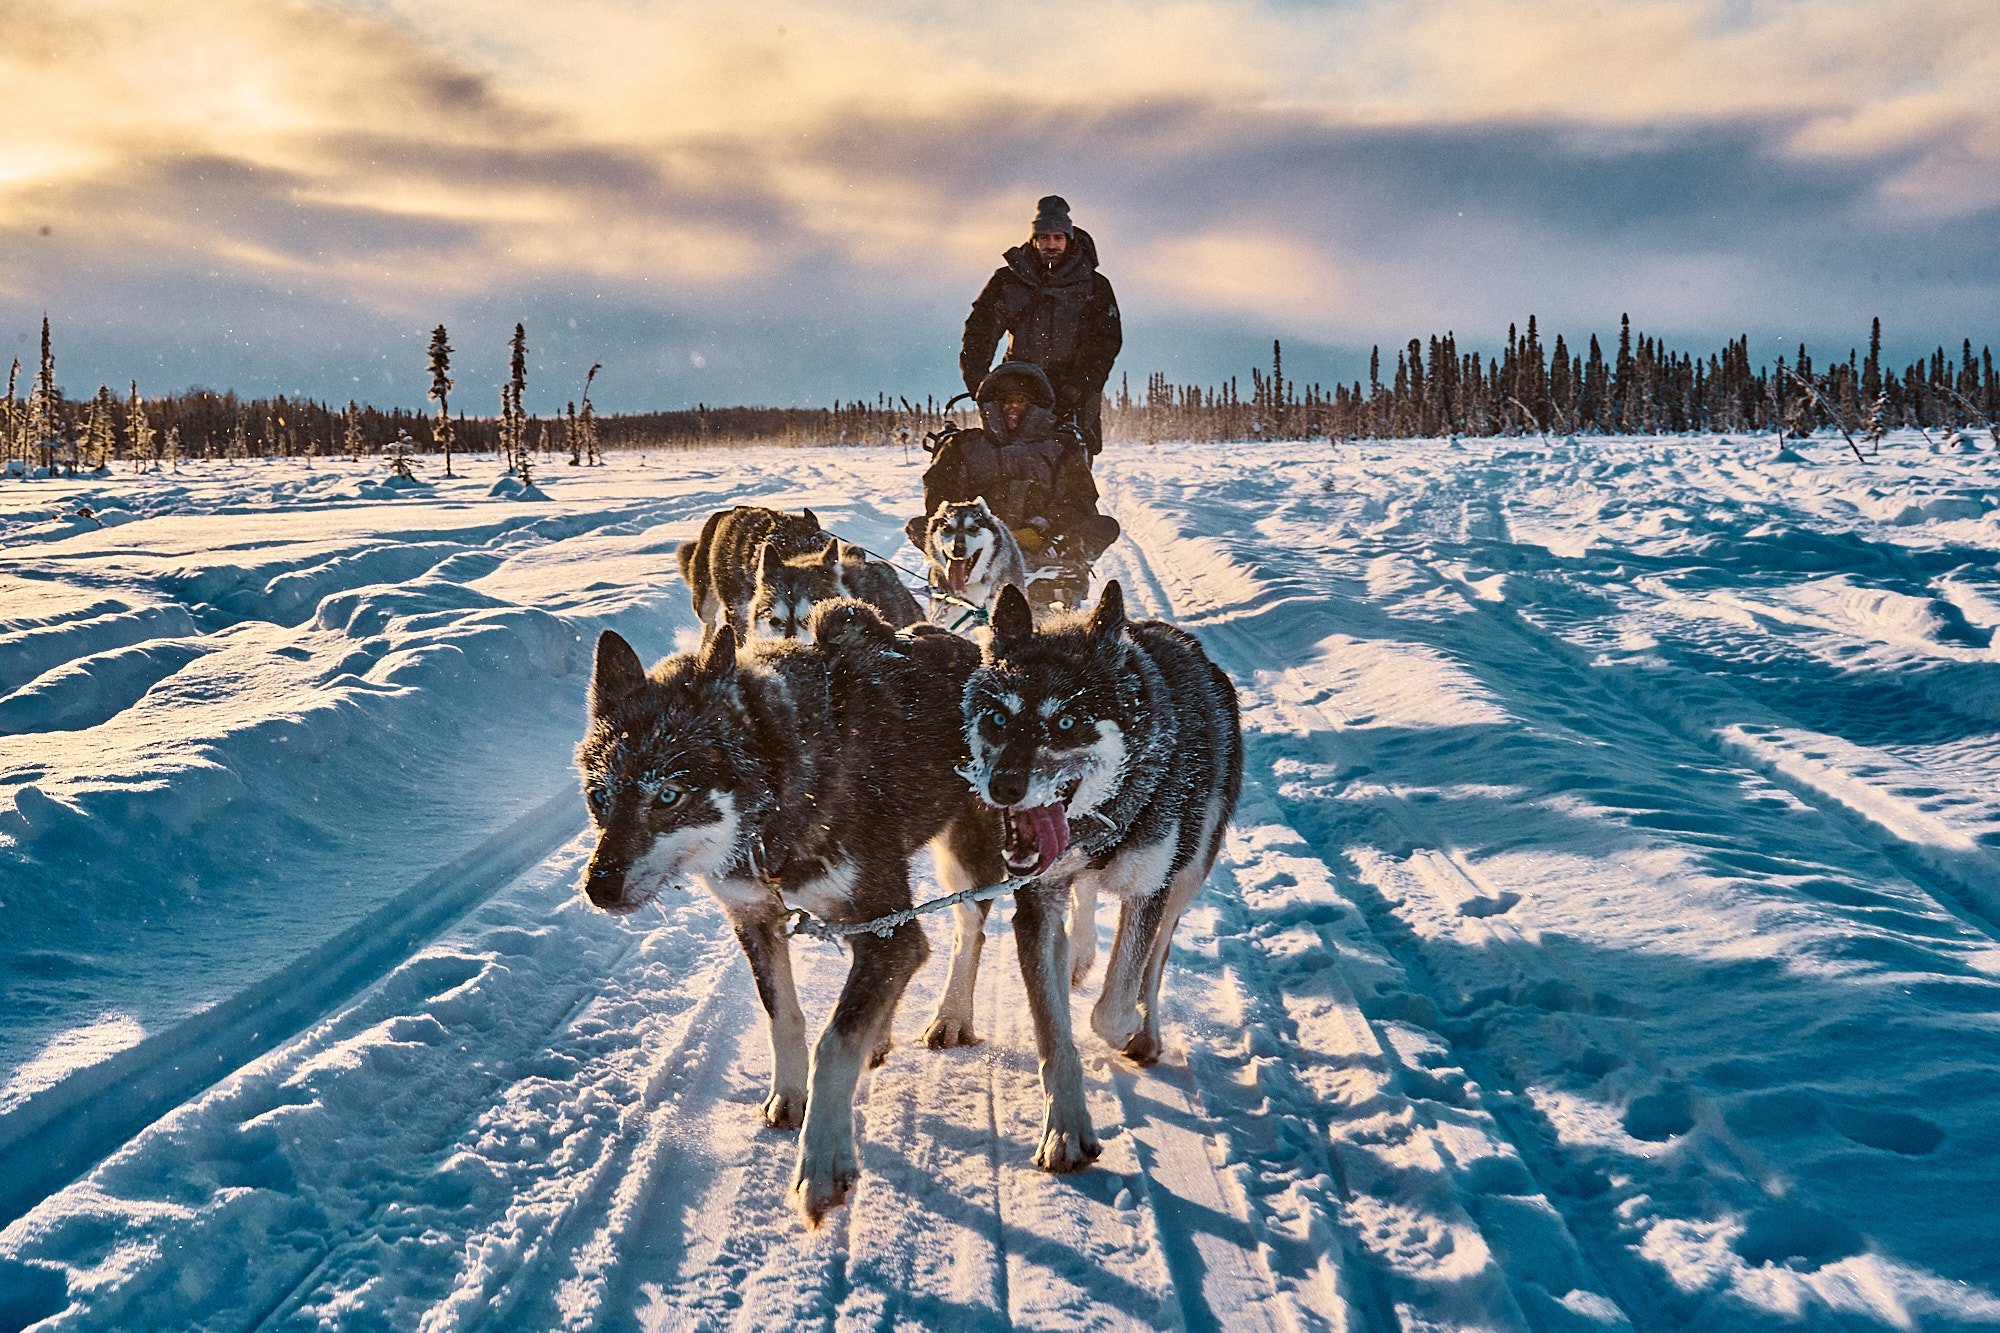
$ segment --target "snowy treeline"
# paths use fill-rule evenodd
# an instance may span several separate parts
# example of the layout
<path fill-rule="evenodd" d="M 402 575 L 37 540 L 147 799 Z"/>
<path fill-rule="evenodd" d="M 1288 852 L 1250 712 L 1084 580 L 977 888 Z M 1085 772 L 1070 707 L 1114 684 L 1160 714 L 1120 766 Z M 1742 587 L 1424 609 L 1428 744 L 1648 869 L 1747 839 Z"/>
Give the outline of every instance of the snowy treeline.
<path fill-rule="evenodd" d="M 1818 366 L 1803 343 L 1792 361 L 1754 367 L 1747 335 L 1704 357 L 1669 350 L 1622 319 L 1616 353 L 1608 358 L 1595 334 L 1581 352 L 1559 335 L 1546 347 L 1531 314 L 1524 334 L 1511 325 L 1504 353 L 1461 352 L 1452 333 L 1409 341 L 1386 369 L 1379 345 L 1371 354 L 1369 381 L 1326 388 L 1286 380 L 1277 343 L 1270 372 L 1252 370 L 1249 395 L 1240 394 L 1235 378 L 1220 387 L 1176 384 L 1155 373 L 1137 398 L 1124 381 L 1113 403 L 1112 428 L 1120 438 L 1225 440 L 1248 437 L 1396 438 L 1526 431 L 1664 434 L 1685 431 L 1810 430 L 1836 424 L 1856 433 L 1896 428 L 1983 424 L 2000 419 L 2000 391 L 1990 346 L 1975 354 L 1969 338 L 1955 357 L 1943 347 L 1899 372 L 1882 364 L 1880 319 L 1874 320 L 1865 359 L 1853 348 L 1845 360 Z M 1809 381 L 1841 419 L 1837 423 L 1799 381 Z"/>
<path fill-rule="evenodd" d="M 1288 379 L 1275 341 L 1269 370 L 1251 369 L 1246 393 L 1234 377 L 1218 386 L 1173 383 L 1163 372 L 1150 375 L 1138 396 L 1122 376 L 1106 414 L 1106 432 L 1114 439 L 1381 438 L 1518 433 L 1809 432 L 1826 425 L 1873 437 L 1897 427 L 1990 426 L 2000 431 L 2000 386 L 1989 345 L 1976 352 L 1969 338 L 1898 370 L 1882 362 L 1880 320 L 1873 321 L 1867 350 L 1821 365 L 1802 343 L 1793 358 L 1755 366 L 1746 335 L 1705 357 L 1671 350 L 1622 319 L 1615 352 L 1607 355 L 1594 333 L 1579 351 L 1560 334 L 1546 347 L 1532 314 L 1523 333 L 1512 326 L 1500 355 L 1461 351 L 1452 332 L 1409 341 L 1386 366 L 1380 346 L 1371 352 L 1369 378 L 1331 388 Z M 525 347 L 510 343 L 510 372 L 495 416 L 333 404 L 303 397 L 244 398 L 200 387 L 141 401 L 136 383 L 124 402 L 107 385 L 89 400 L 69 401 L 57 387 L 46 319 L 40 366 L 28 387 L 17 363 L 0 406 L 0 460 L 52 468 L 59 460 L 88 469 L 111 460 L 161 463 L 170 459 L 379 454 L 405 436 L 421 450 L 442 451 L 445 437 L 459 450 L 591 462 L 598 449 L 652 449 L 771 443 L 790 445 L 916 443 L 941 421 L 942 400 L 879 395 L 824 407 L 698 406 L 693 409 L 597 416 L 585 392 L 549 418 L 524 409 Z"/>

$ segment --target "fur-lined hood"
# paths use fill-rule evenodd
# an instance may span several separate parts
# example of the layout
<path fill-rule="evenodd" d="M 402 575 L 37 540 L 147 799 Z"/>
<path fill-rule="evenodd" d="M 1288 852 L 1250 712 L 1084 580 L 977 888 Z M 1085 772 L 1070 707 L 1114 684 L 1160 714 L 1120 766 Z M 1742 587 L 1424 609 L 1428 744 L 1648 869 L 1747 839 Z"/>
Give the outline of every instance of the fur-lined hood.
<path fill-rule="evenodd" d="M 1034 443 L 1053 439 L 1055 425 L 1053 388 L 1045 373 L 1031 362 L 1009 361 L 997 367 L 981 382 L 977 396 L 983 429 L 999 444 Z M 1022 393 L 1032 404 L 1017 430 L 1009 432 L 998 401 L 1010 391 Z"/>

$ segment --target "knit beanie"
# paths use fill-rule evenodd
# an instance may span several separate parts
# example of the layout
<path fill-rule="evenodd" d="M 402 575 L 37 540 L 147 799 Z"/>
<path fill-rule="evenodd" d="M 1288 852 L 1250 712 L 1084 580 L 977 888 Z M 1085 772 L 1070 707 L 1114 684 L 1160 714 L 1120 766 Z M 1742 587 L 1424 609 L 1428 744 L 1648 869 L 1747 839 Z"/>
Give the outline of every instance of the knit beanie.
<path fill-rule="evenodd" d="M 1035 217 L 1032 224 L 1032 234 L 1057 233 L 1073 237 L 1074 231 L 1067 201 L 1059 195 L 1049 195 L 1039 200 Z"/>

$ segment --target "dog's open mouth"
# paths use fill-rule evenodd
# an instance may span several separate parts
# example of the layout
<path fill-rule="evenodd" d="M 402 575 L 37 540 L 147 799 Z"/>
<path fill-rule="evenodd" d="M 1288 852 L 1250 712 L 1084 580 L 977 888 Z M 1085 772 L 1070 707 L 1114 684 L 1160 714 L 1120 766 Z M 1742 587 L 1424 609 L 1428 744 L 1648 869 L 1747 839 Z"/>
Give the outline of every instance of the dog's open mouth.
<path fill-rule="evenodd" d="M 1064 788 L 1061 798 L 1051 803 L 1032 807 L 1018 806 L 1003 811 L 1003 856 L 1007 870 L 1014 876 L 1033 876 L 1042 874 L 1062 856 L 1069 844 L 1067 805 L 1074 798 L 1079 784 L 1073 781 Z"/>
<path fill-rule="evenodd" d="M 970 557 L 950 557 L 946 563 L 946 575 L 949 588 L 954 593 L 963 593 L 968 579 L 972 561 Z"/>

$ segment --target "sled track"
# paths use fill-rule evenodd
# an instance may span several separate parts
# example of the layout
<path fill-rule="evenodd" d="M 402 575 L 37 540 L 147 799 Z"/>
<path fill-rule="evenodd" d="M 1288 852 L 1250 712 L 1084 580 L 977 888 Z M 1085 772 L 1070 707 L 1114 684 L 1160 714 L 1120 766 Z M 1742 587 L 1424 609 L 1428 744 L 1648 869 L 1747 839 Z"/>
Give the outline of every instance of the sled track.
<path fill-rule="evenodd" d="M 361 920 L 244 991 L 71 1077 L 0 1119 L 0 1155 L 15 1165 L 0 1188 L 0 1227 L 10 1223 L 69 1181 L 78 1178 L 162 1115 L 287 1041 L 380 979 L 478 906 L 487 896 L 541 861 L 582 827 L 583 814 L 577 793 L 565 791 L 548 798 L 465 854 L 416 882 Z"/>
<path fill-rule="evenodd" d="M 1889 793 L 1871 786 L 1852 793 L 1820 778 L 1819 755 L 1761 741 L 1763 734 L 1779 729 L 1802 733 L 1807 730 L 1769 706 L 1754 703 L 1723 680 L 1675 667 L 1676 687 L 1661 694 L 1641 694 L 1628 672 L 1592 670 L 1587 654 L 1552 631 L 1534 625 L 1517 610 L 1484 600 L 1463 573 L 1432 560 L 1415 561 L 1442 584 L 1459 589 L 1479 616 L 1527 650 L 1552 663 L 1585 688 L 1613 698 L 1634 721 L 1654 720 L 1724 764 L 1748 766 L 1801 800 L 1859 842 L 1876 850 L 1909 882 L 1945 910 L 1988 935 L 2000 940 L 2000 854 L 1971 843 Z M 1757 720 L 1721 731 L 1679 701 L 1685 695 L 1723 705 L 1730 716 Z M 1911 766 L 1876 752 L 1871 758 L 1902 772 L 1904 786 L 1916 786 L 1921 776 Z M 1492 522 L 1505 525 L 1496 512 Z"/>
<path fill-rule="evenodd" d="M 1355 863 L 1338 815 L 1292 821 L 1365 915 L 1370 938 L 1396 960 L 1421 1005 L 1410 1020 L 1442 1037 L 1487 1091 L 1473 1093 L 1507 1132 L 1548 1205 L 1558 1209 L 1604 1293 L 1638 1326 L 1665 1328 L 1742 1316 L 1741 1306 L 1710 1306 L 1705 1292 L 1677 1289 L 1640 1247 L 1639 1237 L 1655 1226 L 1699 1225 L 1717 1213 L 1759 1219 L 1785 1217 L 1787 1184 L 1731 1132 L 1718 1109 L 1687 1088 L 1639 1035 L 1617 995 L 1591 994 L 1537 940 L 1513 930 L 1506 915 L 1520 897 L 1493 884 L 1433 830 L 1423 812 L 1373 783 L 1366 819 L 1388 822 L 1399 862 Z M 1182 540 L 1172 519 L 1134 499 L 1122 486 L 1112 492 L 1139 552 L 1124 557 L 1135 573 L 1152 581 L 1244 682 L 1263 681 L 1279 716 L 1288 718 L 1339 773 L 1367 773 L 1342 738 L 1355 724 L 1318 699 L 1262 626 L 1290 627 L 1282 642 L 1311 642 L 1335 627 L 1317 597 L 1302 597 L 1225 556 L 1224 585 L 1215 585 L 1219 547 L 1203 539 L 1196 565 L 1179 565 Z M 1598 1163 L 1571 1155 L 1538 1099 L 1550 1044 L 1617 1071 L 1618 1084 L 1634 1091 L 1626 1131 L 1695 1158 L 1702 1184 L 1692 1198 L 1655 1207 L 1640 1183 L 1607 1189 Z M 1523 680 L 1562 679 L 1560 687 L 1615 710 L 1605 731 L 1629 748 L 1649 731 L 1692 747 L 1726 771 L 1763 771 L 1735 749 L 1677 719 L 1657 720 L 1623 689 L 1607 688 L 1570 647 L 1515 621 L 1514 614 L 1467 599 L 1501 634 L 1483 641 L 1484 661 Z M 1435 970 L 1428 943 L 1411 930 L 1412 917 L 1453 923 L 1445 938 L 1473 944 L 1445 973 Z M 1911 1318 L 1894 1294 L 1865 1285 L 1842 1294 L 1888 1324 Z M 1951 894 L 1919 868 L 1910 885 L 1956 919 L 1967 920 Z M 1871 850 L 1879 844 L 1836 810 L 1806 807 Z M 1467 582 L 1433 560 L 1414 560 L 1440 583 L 1467 590 Z M 1541 1049 L 1516 1044 L 1524 1022 L 1540 1026 Z M 1404 1072 L 1435 1086 L 1436 1062 Z M 1363 847 L 1382 838 L 1363 824 L 1353 829 Z M 1818 1263 L 1802 1236 L 1799 1252 L 1809 1274 Z M 1269 746 L 1249 771 L 1269 778 Z M 1828 1313 L 1815 1302 L 1802 1313 L 1813 1324 Z M 1377 998 L 1370 1016 L 1394 1028 Z M 1908 860 L 1890 855 L 1886 866 L 1908 873 Z M 1539 664 L 1521 673 L 1523 654 Z"/>
<path fill-rule="evenodd" d="M 1623 1255 L 1579 1247 L 1574 1217 L 1554 1216 L 1536 1239 L 1540 1272 L 1558 1274 L 1575 1285 L 1554 1291 L 1529 1265 L 1490 1265 L 1475 1278 L 1474 1295 L 1462 1280 L 1426 1282 L 1403 1271 L 1356 1215 L 1355 1202 L 1390 1188 L 1406 1192 L 1419 1182 L 1430 1219 L 1462 1235 L 1483 1231 L 1463 1202 L 1496 1193 L 1553 1202 L 1562 1195 L 1546 1184 L 1557 1172 L 1536 1159 L 1532 1134 L 1505 1111 L 1521 1094 L 1481 1068 L 1482 1082 L 1505 1091 L 1484 1095 L 1474 1086 L 1441 1104 L 1437 1069 L 1410 1064 L 1332 968 L 1314 969 L 1310 982 L 1271 947 L 1284 940 L 1258 928 L 1239 884 L 1237 893 L 1216 894 L 1232 902 L 1235 932 L 1252 941 L 1245 963 L 1256 966 L 1254 992 L 1268 1001 L 1256 1021 L 1307 1070 L 1361 1059 L 1372 1076 L 1371 1098 L 1339 1101 L 1313 1095 L 1309 1083 L 1293 1082 L 1288 1114 L 1315 1128 L 1315 1143 L 1340 1194 L 1330 1213 L 1347 1218 L 1340 1248 L 1360 1280 L 1359 1328 L 1431 1327 L 1476 1312 L 1489 1326 L 1526 1329 L 1544 1326 L 1545 1314 L 1523 1310 L 1521 1300 L 1557 1300 L 1581 1289 L 1597 1296 L 1613 1327 L 1652 1301 L 1652 1283 L 1622 1270 Z M 1343 848 L 1326 845 L 1288 822 L 1270 786 L 1269 764 L 1256 762 L 1257 738 L 1246 734 L 1250 752 L 1238 830 L 1255 821 L 1284 829 L 1320 875 L 1306 911 L 1326 917 L 1353 911 L 1343 900 L 1367 901 L 1367 892 L 1342 870 Z M 1124 549 L 1119 568 L 1133 580 L 1135 602 L 1170 619 L 1179 607 L 1204 608 L 1207 601 L 1165 555 L 1136 541 Z M 1449 1145 L 1449 1121 L 1467 1114 L 1492 1126 L 1492 1133 L 1509 1141 L 1539 1188 L 1526 1192 L 1483 1159 L 1475 1172 L 1462 1169 Z M 1197 632 L 1245 691 L 1254 689 L 1259 668 L 1284 658 L 1264 639 L 1224 620 L 1203 623 Z M 1326 987 L 1348 1041 L 1329 1045 L 1322 1034 L 1289 1019 L 1284 995 L 1311 985 Z M 1421 1183 L 1385 1161 L 1385 1146 L 1414 1153 L 1425 1164 Z M 1470 887 L 1479 881 L 1461 859 L 1444 850 L 1439 858 Z M 1420 961 L 1406 949 L 1389 949 L 1415 978 L 1427 978 Z M 1432 983 L 1426 989 L 1446 1011 L 1464 1006 Z M 1384 1114 L 1404 1123 L 1378 1140 L 1381 1128 L 1366 1122 Z M 1436 847 L 1406 805 L 1410 836 Z M 1295 684 L 1280 688 L 1285 707 L 1298 707 Z M 1388 934 L 1378 912 L 1367 923 L 1378 937 Z M 1293 894 L 1313 879 L 1295 867 Z"/>

